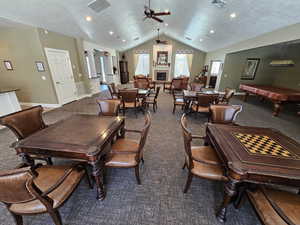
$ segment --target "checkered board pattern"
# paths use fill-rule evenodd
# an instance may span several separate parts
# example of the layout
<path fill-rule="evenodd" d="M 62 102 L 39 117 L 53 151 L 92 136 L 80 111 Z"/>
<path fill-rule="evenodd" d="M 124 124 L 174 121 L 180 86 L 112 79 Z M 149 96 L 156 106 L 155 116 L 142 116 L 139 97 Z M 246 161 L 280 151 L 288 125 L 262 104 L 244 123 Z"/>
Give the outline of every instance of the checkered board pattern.
<path fill-rule="evenodd" d="M 292 153 L 279 144 L 275 141 L 269 137 L 264 135 L 260 135 L 241 133 L 234 133 L 233 135 L 238 139 L 243 146 L 250 154 L 261 155 L 277 157 L 282 158 L 297 158 L 297 156 Z"/>

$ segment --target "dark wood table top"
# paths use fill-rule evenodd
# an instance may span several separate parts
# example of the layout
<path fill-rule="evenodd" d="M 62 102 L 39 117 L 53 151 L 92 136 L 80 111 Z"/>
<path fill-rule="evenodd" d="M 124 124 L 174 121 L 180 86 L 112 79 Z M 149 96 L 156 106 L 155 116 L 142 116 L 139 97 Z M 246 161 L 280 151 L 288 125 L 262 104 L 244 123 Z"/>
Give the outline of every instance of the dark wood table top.
<path fill-rule="evenodd" d="M 207 128 L 207 134 L 212 145 L 214 146 L 223 162 L 225 163 L 229 170 L 239 176 L 240 179 L 275 183 L 281 179 L 272 179 L 275 178 L 280 178 L 290 180 L 295 180 L 297 184 L 300 184 L 300 144 L 276 130 L 267 128 L 236 126 L 217 125 L 209 124 Z M 265 177 L 269 178 L 264 180 Z"/>
<path fill-rule="evenodd" d="M 64 120 L 58 122 L 26 138 L 15 143 L 15 148 L 36 149 L 44 150 L 48 152 L 57 152 L 78 154 L 90 156 L 96 155 L 102 150 L 98 147 L 105 143 L 112 133 L 116 131 L 124 121 L 124 117 L 101 117 L 94 115 L 85 115 L 82 114 L 78 115 L 74 115 Z"/>

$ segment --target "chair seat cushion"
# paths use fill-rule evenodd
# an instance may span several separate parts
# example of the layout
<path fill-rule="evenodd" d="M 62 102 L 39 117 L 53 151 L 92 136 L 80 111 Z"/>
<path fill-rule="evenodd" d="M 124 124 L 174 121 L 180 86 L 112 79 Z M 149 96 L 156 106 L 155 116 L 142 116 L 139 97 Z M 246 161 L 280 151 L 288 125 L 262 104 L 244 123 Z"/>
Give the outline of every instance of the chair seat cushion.
<path fill-rule="evenodd" d="M 209 146 L 198 146 L 196 147 L 192 147 L 192 155 L 194 167 L 192 168 L 191 173 L 195 175 L 205 179 L 215 180 L 222 181 L 227 181 L 227 177 L 224 175 L 223 170 L 217 155 L 216 154 L 214 150 L 214 149 Z M 188 163 L 188 158 L 186 158 L 186 159 Z"/>
<path fill-rule="evenodd" d="M 183 98 L 175 98 L 175 104 L 179 104 L 184 105 L 185 103 Z"/>
<path fill-rule="evenodd" d="M 136 159 L 136 153 L 129 153 L 131 154 L 125 153 L 112 153 L 108 154 L 106 163 L 105 164 L 106 167 L 110 167 L 125 168 L 129 168 L 134 167 L 138 165 L 138 163 Z"/>
<path fill-rule="evenodd" d="M 198 107 L 197 109 L 197 105 L 193 104 L 192 106 L 192 110 L 196 112 L 210 113 L 209 112 L 209 107 L 198 106 Z"/>
<path fill-rule="evenodd" d="M 195 160 L 197 160 L 214 165 L 221 165 L 221 163 L 215 151 L 212 147 L 208 146 L 194 146 L 191 148 L 192 158 Z"/>
<path fill-rule="evenodd" d="M 287 192 L 270 189 L 259 189 L 254 192 L 248 191 L 248 195 L 250 199 L 261 218 L 265 225 L 281 225 L 296 224 L 300 224 L 300 216 L 299 218 L 300 210 L 300 196 L 298 195 Z M 288 224 L 285 220 L 289 221 Z"/>
<path fill-rule="evenodd" d="M 136 107 L 134 102 L 125 102 L 125 108 L 131 108 L 140 107 L 140 105 L 141 107 L 140 102 L 136 102 Z M 121 108 L 123 108 L 123 104 L 121 104 Z"/>
<path fill-rule="evenodd" d="M 122 139 L 117 139 L 117 141 L 112 145 L 111 150 L 114 152 L 121 152 L 126 153 L 124 152 L 131 153 L 137 153 L 138 151 L 139 145 L 138 141 L 130 139 L 124 138 L 120 138 Z"/>
<path fill-rule="evenodd" d="M 62 184 L 47 195 L 53 200 L 53 208 L 57 208 L 61 206 L 67 198 L 71 195 L 73 191 L 79 183 L 81 179 L 84 174 L 84 170 L 79 170 L 73 167 L 71 172 L 62 183 Z M 65 174 L 72 166 L 44 166 L 37 169 L 38 177 L 34 179 L 34 184 L 43 192 L 47 191 L 50 187 L 56 184 Z M 15 213 L 20 214 L 30 214 L 43 213 L 47 211 L 46 207 L 38 200 L 34 200 L 24 203 L 12 204 L 9 208 L 9 210 Z"/>

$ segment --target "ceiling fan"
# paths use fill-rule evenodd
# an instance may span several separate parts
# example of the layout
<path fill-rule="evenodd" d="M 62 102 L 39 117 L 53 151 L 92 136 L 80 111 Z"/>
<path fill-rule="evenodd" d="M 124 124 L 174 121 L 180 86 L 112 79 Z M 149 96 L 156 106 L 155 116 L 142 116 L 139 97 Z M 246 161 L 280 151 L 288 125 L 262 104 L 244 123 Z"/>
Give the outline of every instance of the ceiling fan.
<path fill-rule="evenodd" d="M 150 0 L 149 1 L 149 5 L 147 6 L 145 6 L 145 8 L 144 12 L 145 16 L 144 20 L 149 19 L 147 18 L 155 20 L 160 23 L 163 23 L 164 21 L 158 17 L 160 16 L 164 16 L 171 15 L 171 12 L 167 11 L 163 12 L 155 12 L 152 8 L 151 10 Z"/>
<path fill-rule="evenodd" d="M 169 43 L 165 40 L 166 41 L 160 40 L 160 36 L 159 35 L 160 30 L 158 27 L 157 32 L 158 30 L 158 36 L 156 40 L 155 39 L 156 44 L 165 44 L 165 45 Z"/>

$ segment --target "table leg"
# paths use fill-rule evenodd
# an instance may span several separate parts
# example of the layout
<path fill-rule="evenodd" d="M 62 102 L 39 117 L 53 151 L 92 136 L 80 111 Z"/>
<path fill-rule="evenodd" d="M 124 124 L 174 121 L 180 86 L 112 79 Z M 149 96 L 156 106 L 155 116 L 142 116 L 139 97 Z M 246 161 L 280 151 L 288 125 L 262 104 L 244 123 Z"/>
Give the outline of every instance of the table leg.
<path fill-rule="evenodd" d="M 279 102 L 274 102 L 274 107 L 273 116 L 278 116 L 279 113 L 282 109 L 282 102 L 278 101 Z"/>
<path fill-rule="evenodd" d="M 97 199 L 102 201 L 103 200 L 104 200 L 106 192 L 105 194 L 105 192 L 103 183 L 102 178 L 103 169 L 104 164 L 102 167 L 103 162 L 99 161 L 95 161 L 97 162 L 92 162 L 90 163 L 92 167 L 92 174 L 95 180 L 97 192 Z"/>
<path fill-rule="evenodd" d="M 226 220 L 226 214 L 228 205 L 231 203 L 232 198 L 236 195 L 237 191 L 237 185 L 239 182 L 240 181 L 229 178 L 229 180 L 225 185 L 225 190 L 223 202 L 218 212 L 217 213 L 217 218 L 219 221 L 220 222 L 224 223 Z"/>
<path fill-rule="evenodd" d="M 244 99 L 243 99 L 245 103 L 247 101 L 249 94 L 248 92 L 245 92 Z"/>

